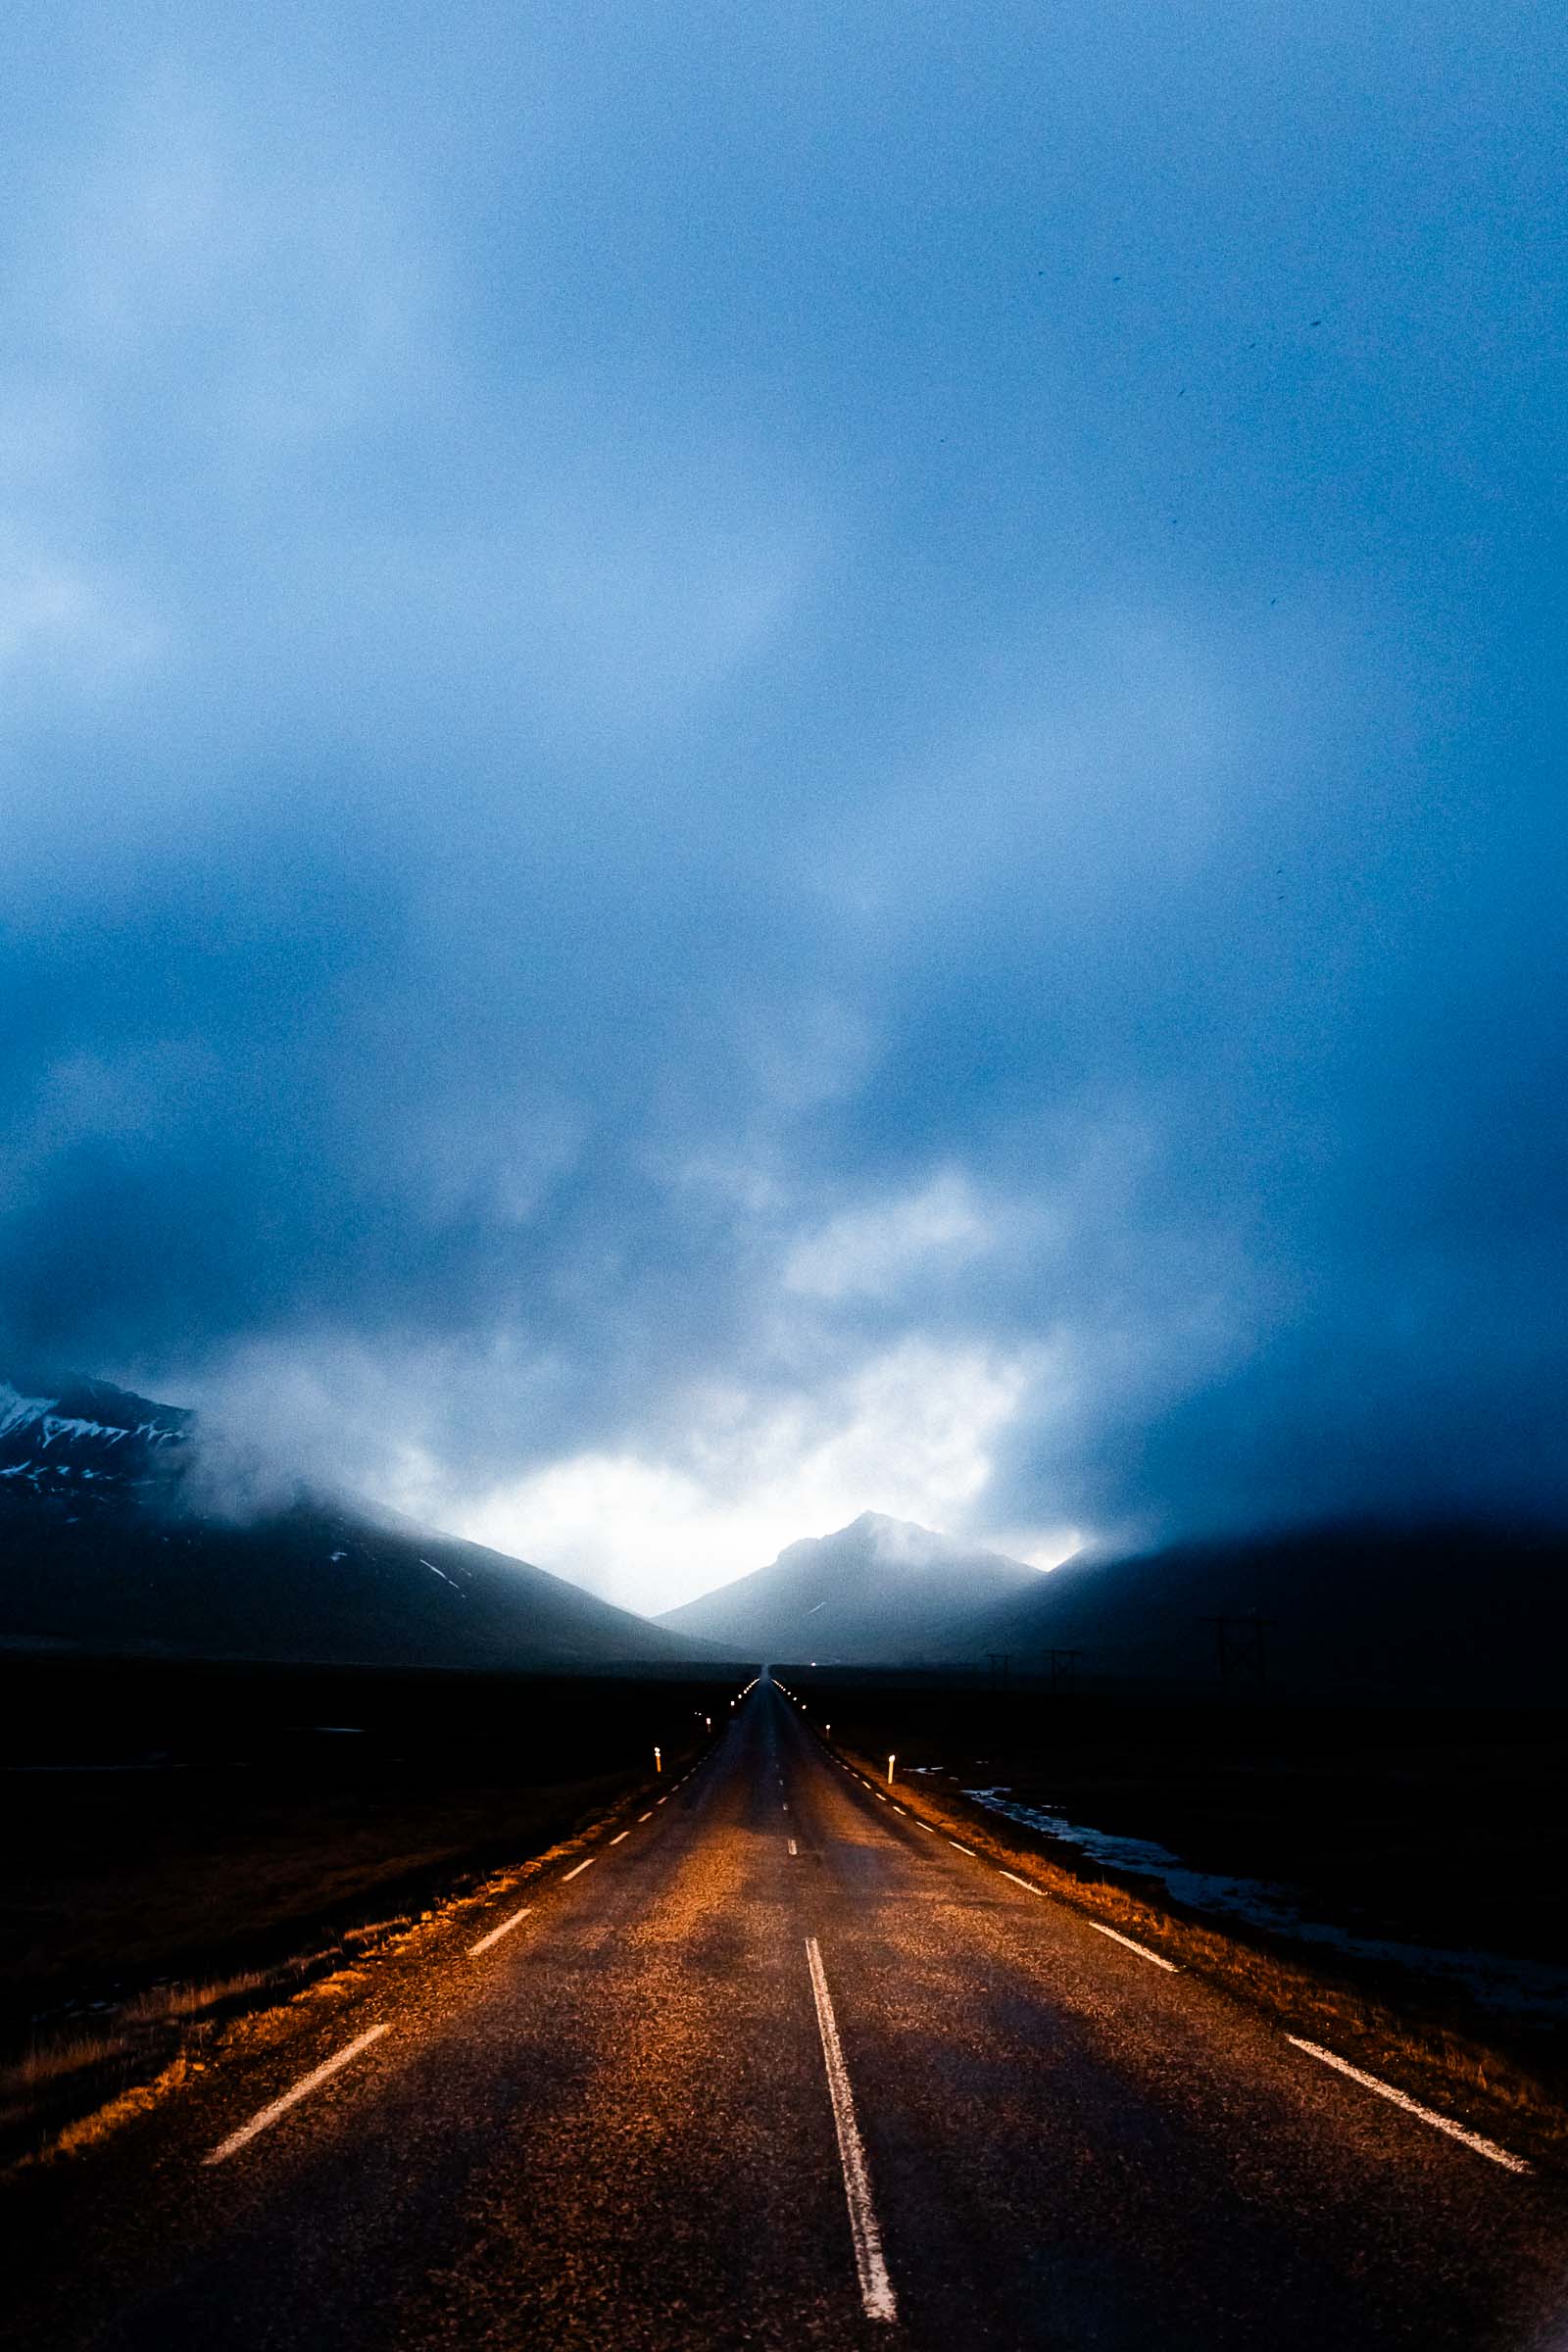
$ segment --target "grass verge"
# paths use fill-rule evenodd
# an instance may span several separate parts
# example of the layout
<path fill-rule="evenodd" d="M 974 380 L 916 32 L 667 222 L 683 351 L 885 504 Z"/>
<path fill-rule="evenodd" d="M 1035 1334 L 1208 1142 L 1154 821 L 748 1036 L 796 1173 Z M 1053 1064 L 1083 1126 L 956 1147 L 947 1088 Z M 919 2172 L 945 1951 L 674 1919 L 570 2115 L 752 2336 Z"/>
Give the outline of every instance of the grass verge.
<path fill-rule="evenodd" d="M 361 1916 L 302 1938 L 297 1948 L 251 1967 L 153 1984 L 26 2039 L 0 2066 L 0 2178 L 82 2152 L 152 2109 L 210 2065 L 287 2029 L 287 2012 L 358 1985 L 368 1962 L 414 1955 L 425 1940 L 516 1893 L 552 1865 L 568 1859 L 649 1793 L 647 1776 L 621 1774 L 570 1788 L 541 1791 L 540 1843 L 498 1869 L 491 1855 L 465 1871 L 449 1856 L 439 1877 L 421 1869 L 399 1885 L 378 1881 L 361 1889 Z"/>

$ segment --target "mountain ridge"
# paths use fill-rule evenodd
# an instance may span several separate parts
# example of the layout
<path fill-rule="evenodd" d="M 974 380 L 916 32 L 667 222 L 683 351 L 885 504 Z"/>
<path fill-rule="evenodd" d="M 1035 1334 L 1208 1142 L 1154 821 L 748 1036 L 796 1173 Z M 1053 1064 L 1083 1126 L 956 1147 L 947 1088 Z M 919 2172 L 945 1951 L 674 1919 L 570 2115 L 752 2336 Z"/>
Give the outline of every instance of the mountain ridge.
<path fill-rule="evenodd" d="M 298 1483 L 281 1504 L 234 1516 L 209 1506 L 197 1415 L 74 1374 L 41 1382 L 0 1380 L 0 1645 L 264 1661 L 570 1670 L 611 1665 L 672 1665 L 693 1655 L 692 1643 L 536 1566 Z"/>
<path fill-rule="evenodd" d="M 708 1641 L 739 1644 L 750 1653 L 784 1660 L 870 1664 L 916 1659 L 956 1622 L 987 1601 L 1001 1602 L 1028 1589 L 1043 1572 L 1007 1556 L 868 1510 L 848 1525 L 822 1537 L 798 1539 L 767 1565 L 659 1615 L 658 1625 Z"/>
<path fill-rule="evenodd" d="M 1177 1544 L 1124 1557 L 1079 1555 L 1053 1572 L 1037 1592 L 973 1612 L 948 1629 L 946 1655 L 955 1662 L 1009 1653 L 1025 1669 L 1054 1649 L 1080 1651 L 1078 1681 L 1087 1686 L 1417 1703 L 1562 1704 L 1560 1660 L 1568 1636 L 1568 1532 L 1554 1525 L 1442 1521 L 1395 1524 L 1368 1520 L 1335 1522 Z"/>

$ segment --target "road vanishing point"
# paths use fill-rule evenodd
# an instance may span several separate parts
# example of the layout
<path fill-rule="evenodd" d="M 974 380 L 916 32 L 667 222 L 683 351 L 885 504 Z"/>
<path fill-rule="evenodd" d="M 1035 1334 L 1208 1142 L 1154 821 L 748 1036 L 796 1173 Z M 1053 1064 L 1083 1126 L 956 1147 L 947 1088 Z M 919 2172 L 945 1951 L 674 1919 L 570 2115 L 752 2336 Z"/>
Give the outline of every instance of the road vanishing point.
<path fill-rule="evenodd" d="M 1362 2347 L 1545 2347 L 1568 2343 L 1568 2211 L 1562 2191 L 1483 2140 L 1458 2138 L 1217 1990 L 922 1825 L 830 1754 L 765 1676 L 696 1770 L 568 1867 L 540 1875 L 523 1906 L 468 1919 L 410 1971 L 377 1971 L 300 2037 L 210 2073 L 106 2146 L 38 2180 L 4 2339 L 17 2352 L 718 2352 L 727 2347 L 1030 2352 L 1361 2352 Z"/>

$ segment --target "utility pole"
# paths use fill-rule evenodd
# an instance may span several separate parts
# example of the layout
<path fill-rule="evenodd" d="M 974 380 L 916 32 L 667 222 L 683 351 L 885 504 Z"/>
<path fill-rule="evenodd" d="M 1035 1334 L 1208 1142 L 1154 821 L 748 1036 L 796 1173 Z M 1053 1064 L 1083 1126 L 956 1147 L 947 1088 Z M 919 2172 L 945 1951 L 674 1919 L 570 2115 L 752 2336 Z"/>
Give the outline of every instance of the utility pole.
<path fill-rule="evenodd" d="M 1251 1696 L 1261 1699 L 1267 1695 L 1267 1666 L 1264 1635 L 1277 1623 L 1252 1613 L 1245 1615 L 1212 1615 L 1200 1621 L 1214 1629 L 1217 1664 L 1224 1701 Z"/>
<path fill-rule="evenodd" d="M 1053 1647 L 1048 1653 L 1050 1667 L 1051 1690 L 1053 1696 L 1072 1695 L 1075 1690 L 1078 1663 L 1083 1653 L 1078 1649 Z"/>

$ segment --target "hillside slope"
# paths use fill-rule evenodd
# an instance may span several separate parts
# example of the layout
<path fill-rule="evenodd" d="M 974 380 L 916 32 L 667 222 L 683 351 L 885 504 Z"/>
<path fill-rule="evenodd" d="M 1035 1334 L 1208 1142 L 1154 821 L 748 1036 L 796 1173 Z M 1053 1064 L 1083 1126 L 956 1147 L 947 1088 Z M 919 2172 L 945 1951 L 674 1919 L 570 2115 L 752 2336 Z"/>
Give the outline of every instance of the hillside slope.
<path fill-rule="evenodd" d="M 676 1664 L 693 1644 L 539 1568 L 460 1540 L 436 1535 L 344 1499 L 301 1490 L 282 1507 L 233 1518 L 204 1506 L 200 1441 L 193 1416 L 99 1382 L 0 1383 L 0 1644 L 120 1652 L 375 1664 L 532 1668 Z"/>
<path fill-rule="evenodd" d="M 1040 1582 L 1040 1571 L 1004 1555 L 975 1548 L 909 1523 L 867 1512 L 843 1530 L 789 1545 L 773 1563 L 663 1614 L 657 1622 L 672 1632 L 735 1648 L 745 1655 L 798 1662 L 869 1663 L 917 1661 L 979 1609 L 1024 1594 Z"/>
<path fill-rule="evenodd" d="M 1004 1652 L 1021 1671 L 1043 1663 L 1051 1649 L 1078 1649 L 1080 1685 L 1221 1690 L 1220 1642 L 1227 1643 L 1231 1695 L 1251 1695 L 1261 1655 L 1264 1689 L 1282 1695 L 1503 1706 L 1563 1704 L 1563 1648 L 1568 1631 L 1568 1533 L 1551 1529 L 1446 1525 L 1426 1528 L 1322 1527 L 1222 1543 L 1191 1544 L 1129 1559 L 1067 1562 L 1025 1595 L 956 1620 L 945 1632 L 945 1654 L 974 1658 Z"/>

